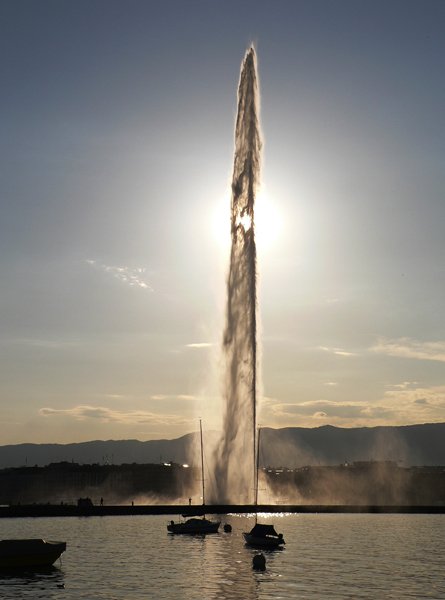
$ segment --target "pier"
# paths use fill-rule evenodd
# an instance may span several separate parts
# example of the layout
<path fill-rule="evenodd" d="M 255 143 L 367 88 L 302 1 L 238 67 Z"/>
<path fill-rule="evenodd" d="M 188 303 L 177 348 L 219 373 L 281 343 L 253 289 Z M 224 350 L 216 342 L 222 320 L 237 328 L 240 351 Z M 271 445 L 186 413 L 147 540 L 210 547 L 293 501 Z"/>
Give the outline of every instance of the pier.
<path fill-rule="evenodd" d="M 253 514 L 255 508 L 251 505 L 212 505 L 200 506 L 178 505 L 95 505 L 87 507 L 80 507 L 76 505 L 64 504 L 57 505 L 51 504 L 32 504 L 28 505 L 22 505 L 0 506 L 0 518 L 49 517 L 125 516 L 144 515 L 176 515 L 180 514 L 185 516 L 211 514 Z M 313 504 L 299 505 L 286 505 L 268 504 L 257 506 L 258 513 L 284 513 L 339 514 L 343 513 L 356 514 L 365 513 L 388 514 L 445 514 L 445 505 L 317 505 Z"/>

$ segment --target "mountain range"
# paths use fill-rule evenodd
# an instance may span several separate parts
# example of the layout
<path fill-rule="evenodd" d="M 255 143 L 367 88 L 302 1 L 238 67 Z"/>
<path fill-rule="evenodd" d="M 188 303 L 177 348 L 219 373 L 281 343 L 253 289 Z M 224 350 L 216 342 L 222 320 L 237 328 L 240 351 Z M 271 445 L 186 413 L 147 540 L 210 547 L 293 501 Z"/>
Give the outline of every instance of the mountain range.
<path fill-rule="evenodd" d="M 335 465 L 360 461 L 396 461 L 402 466 L 445 465 L 445 423 L 436 423 L 405 426 L 391 426 L 360 428 L 340 428 L 328 425 L 316 428 L 304 428 L 292 427 L 279 429 L 261 428 L 261 438 L 260 463 L 264 466 L 279 466 L 291 468 L 313 465 Z M 44 466 L 51 463 L 65 461 L 87 464 L 107 464 L 176 462 L 181 464 L 191 461 L 191 449 L 195 448 L 198 440 L 198 433 L 191 433 L 176 439 L 143 441 L 129 440 L 94 441 L 66 444 L 21 444 L 0 446 L 0 468 L 27 466 Z M 217 432 L 207 432 L 205 447 L 210 447 L 210 438 L 217 439 Z"/>

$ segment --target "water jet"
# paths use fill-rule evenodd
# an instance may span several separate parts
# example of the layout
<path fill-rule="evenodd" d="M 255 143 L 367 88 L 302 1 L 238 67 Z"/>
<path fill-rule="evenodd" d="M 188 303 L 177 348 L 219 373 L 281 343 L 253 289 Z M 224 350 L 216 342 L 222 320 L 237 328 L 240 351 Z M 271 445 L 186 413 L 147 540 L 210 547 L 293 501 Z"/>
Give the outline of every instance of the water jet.
<path fill-rule="evenodd" d="M 215 479 L 214 500 L 222 503 L 241 502 L 252 502 L 254 492 L 254 472 L 256 448 L 257 346 L 257 258 L 255 238 L 255 199 L 260 180 L 261 150 L 262 145 L 259 122 L 259 98 L 255 51 L 252 46 L 247 52 L 242 64 L 238 92 L 238 107 L 235 128 L 235 140 L 230 217 L 231 235 L 231 245 L 229 269 L 227 280 L 227 302 L 223 340 L 224 382 L 223 396 L 224 406 L 222 437 L 215 454 Z"/>

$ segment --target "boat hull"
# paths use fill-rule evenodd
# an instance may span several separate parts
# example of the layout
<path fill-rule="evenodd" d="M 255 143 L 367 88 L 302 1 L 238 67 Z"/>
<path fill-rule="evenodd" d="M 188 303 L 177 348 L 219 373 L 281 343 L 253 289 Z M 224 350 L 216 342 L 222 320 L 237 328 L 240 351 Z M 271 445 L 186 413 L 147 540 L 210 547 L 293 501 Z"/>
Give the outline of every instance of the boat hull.
<path fill-rule="evenodd" d="M 249 533 L 243 533 L 244 538 L 246 543 L 250 546 L 258 548 L 273 549 L 281 548 L 284 546 L 285 542 L 282 537 L 262 536 L 256 536 Z"/>
<path fill-rule="evenodd" d="M 186 521 L 174 523 L 174 521 L 167 525 L 167 529 L 170 533 L 179 534 L 186 534 L 193 535 L 218 533 L 220 522 L 214 521 L 210 521 L 206 519 L 190 519 Z"/>
<path fill-rule="evenodd" d="M 21 568 L 44 567 L 52 566 L 66 549 L 66 542 L 45 541 L 40 539 L 26 539 L 22 540 L 0 540 L 0 569 Z"/>

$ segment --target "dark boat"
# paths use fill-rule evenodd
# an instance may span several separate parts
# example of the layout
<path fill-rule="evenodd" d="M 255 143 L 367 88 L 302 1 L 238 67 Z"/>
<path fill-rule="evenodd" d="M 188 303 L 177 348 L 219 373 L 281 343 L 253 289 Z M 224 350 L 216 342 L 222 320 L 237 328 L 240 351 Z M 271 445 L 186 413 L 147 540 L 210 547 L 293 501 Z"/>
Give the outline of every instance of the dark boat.
<path fill-rule="evenodd" d="M 216 521 L 212 521 L 204 517 L 200 518 L 193 517 L 183 521 L 176 522 L 171 521 L 167 528 L 169 532 L 177 534 L 203 534 L 218 533 L 220 522 Z"/>
<path fill-rule="evenodd" d="M 5 540 L 0 540 L 0 568 L 6 569 L 13 568 L 47 567 L 52 565 L 61 555 L 66 549 L 66 542 L 54 541 L 46 541 L 42 539 L 7 539 Z"/>
<path fill-rule="evenodd" d="M 193 516 L 184 521 L 173 522 L 173 520 L 167 525 L 167 529 L 170 533 L 177 534 L 188 534 L 192 535 L 217 533 L 220 525 L 220 521 L 214 521 L 207 519 L 205 515 L 200 518 Z M 201 457 L 202 490 L 203 507 L 205 504 L 204 468 L 203 451 L 202 424 L 200 419 L 200 435 Z M 190 516 L 190 515 L 183 515 L 183 517 Z M 203 514 L 201 510 L 199 514 Z"/>
<path fill-rule="evenodd" d="M 279 548 L 285 544 L 282 534 L 277 533 L 273 525 L 256 523 L 250 532 L 244 532 L 243 535 L 246 543 L 250 546 L 261 548 Z"/>
<path fill-rule="evenodd" d="M 285 542 L 282 534 L 277 533 L 273 525 L 265 524 L 261 524 L 257 522 L 258 518 L 257 510 L 255 512 L 255 524 L 250 532 L 242 532 L 247 545 L 257 548 L 274 549 L 284 547 Z M 255 497 L 254 502 L 256 510 L 257 509 L 258 501 L 258 481 L 259 461 L 260 439 L 260 428 L 258 428 L 257 440 L 256 457 L 255 488 Z"/>

